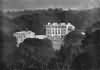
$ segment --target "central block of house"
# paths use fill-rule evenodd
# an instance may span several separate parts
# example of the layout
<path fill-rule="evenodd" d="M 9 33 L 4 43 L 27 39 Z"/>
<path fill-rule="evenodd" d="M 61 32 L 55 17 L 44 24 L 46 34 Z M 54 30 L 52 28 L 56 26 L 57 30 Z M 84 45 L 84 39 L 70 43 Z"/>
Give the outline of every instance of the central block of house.
<path fill-rule="evenodd" d="M 51 23 L 49 22 L 46 26 L 46 33 L 47 37 L 51 40 L 58 41 L 59 40 L 63 40 L 65 35 L 69 34 L 71 31 L 75 30 L 75 26 L 74 26 L 70 23 L 65 24 L 67 23 L 56 23 L 58 22 Z"/>

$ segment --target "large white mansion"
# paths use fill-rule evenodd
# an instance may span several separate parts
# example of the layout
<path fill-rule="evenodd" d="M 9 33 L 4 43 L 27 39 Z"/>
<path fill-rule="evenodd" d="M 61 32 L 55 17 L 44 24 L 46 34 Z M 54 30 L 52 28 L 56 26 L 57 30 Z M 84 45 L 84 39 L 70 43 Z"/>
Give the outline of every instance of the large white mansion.
<path fill-rule="evenodd" d="M 46 26 L 46 35 L 47 35 L 49 39 L 54 40 L 63 40 L 63 37 L 69 33 L 70 32 L 74 30 L 75 30 L 75 26 L 70 23 L 65 24 L 67 23 L 59 23 L 61 24 L 54 22 L 55 23 L 51 23 L 49 22 Z"/>

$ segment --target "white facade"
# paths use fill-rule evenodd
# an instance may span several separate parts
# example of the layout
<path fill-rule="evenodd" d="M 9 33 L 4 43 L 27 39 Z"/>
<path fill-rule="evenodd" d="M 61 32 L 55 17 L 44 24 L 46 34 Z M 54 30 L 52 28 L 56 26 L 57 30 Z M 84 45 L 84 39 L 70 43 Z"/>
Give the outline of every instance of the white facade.
<path fill-rule="evenodd" d="M 48 25 L 46 25 L 46 35 L 47 35 L 49 39 L 54 40 L 62 40 L 64 36 L 68 34 L 70 32 L 74 30 L 75 30 L 75 26 L 74 26 L 70 23 L 66 24 L 64 23 L 60 23 L 60 24 L 53 22 L 55 23 L 50 24 L 52 23 L 48 23 Z"/>

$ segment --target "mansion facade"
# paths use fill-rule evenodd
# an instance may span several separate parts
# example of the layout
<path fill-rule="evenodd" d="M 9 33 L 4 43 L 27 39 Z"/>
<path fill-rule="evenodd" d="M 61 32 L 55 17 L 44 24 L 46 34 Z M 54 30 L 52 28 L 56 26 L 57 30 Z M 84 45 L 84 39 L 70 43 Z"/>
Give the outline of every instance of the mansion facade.
<path fill-rule="evenodd" d="M 55 22 L 53 23 L 48 22 L 48 24 L 46 26 L 46 35 L 47 35 L 49 39 L 54 40 L 63 40 L 64 36 L 71 32 L 71 31 L 75 30 L 75 26 L 70 23 L 65 24 L 67 23 L 61 23 L 59 24 Z"/>

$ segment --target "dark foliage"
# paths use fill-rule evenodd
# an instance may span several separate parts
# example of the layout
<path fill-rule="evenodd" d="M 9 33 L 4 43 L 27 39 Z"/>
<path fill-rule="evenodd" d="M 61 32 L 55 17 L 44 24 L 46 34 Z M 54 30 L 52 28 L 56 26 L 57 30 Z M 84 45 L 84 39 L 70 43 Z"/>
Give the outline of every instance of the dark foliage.
<path fill-rule="evenodd" d="M 91 65 L 92 64 L 90 59 L 92 58 L 90 58 L 88 53 L 83 53 L 81 54 L 75 58 L 72 64 L 72 69 L 75 70 L 90 70 L 92 68 Z"/>
<path fill-rule="evenodd" d="M 83 42 L 82 40 L 82 43 L 85 49 L 86 48 L 87 48 L 87 52 L 85 53 L 83 53 L 76 57 L 72 65 L 74 69 L 75 68 L 77 70 L 84 70 L 84 68 L 87 68 L 85 70 L 89 70 L 95 68 L 93 69 L 98 69 L 100 66 L 99 62 L 100 64 L 100 53 L 99 55 L 100 51 L 99 53 L 100 49 L 99 46 L 100 48 L 99 42 L 100 44 L 99 40 L 100 42 L 99 37 L 100 39 L 99 35 L 100 37 L 100 30 L 96 30 L 96 31 L 91 33 L 86 36 L 86 38 L 84 38 Z"/>

